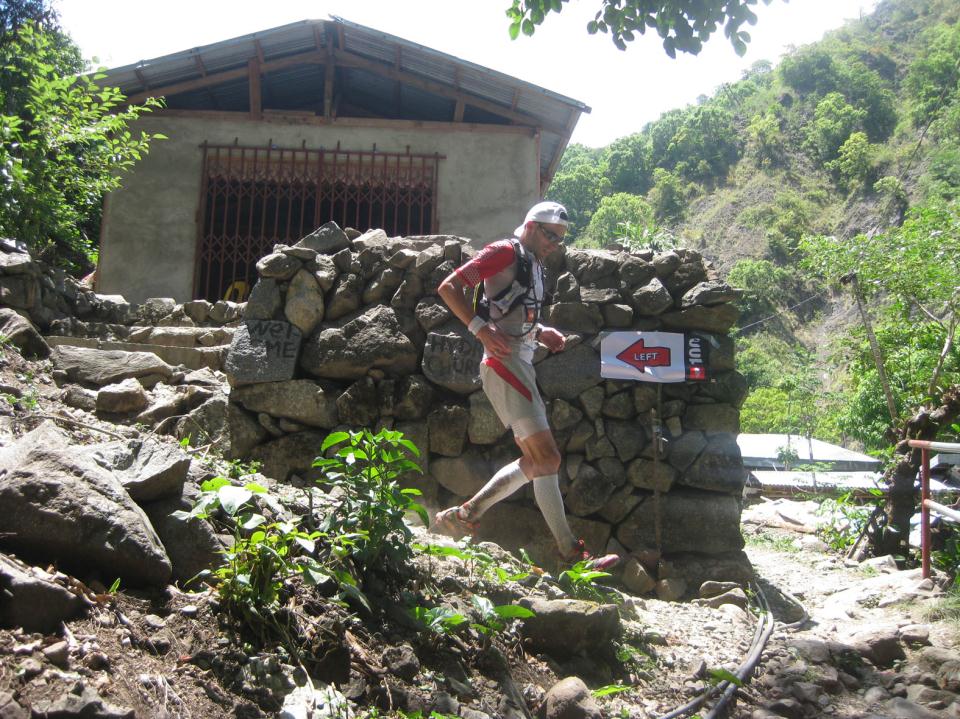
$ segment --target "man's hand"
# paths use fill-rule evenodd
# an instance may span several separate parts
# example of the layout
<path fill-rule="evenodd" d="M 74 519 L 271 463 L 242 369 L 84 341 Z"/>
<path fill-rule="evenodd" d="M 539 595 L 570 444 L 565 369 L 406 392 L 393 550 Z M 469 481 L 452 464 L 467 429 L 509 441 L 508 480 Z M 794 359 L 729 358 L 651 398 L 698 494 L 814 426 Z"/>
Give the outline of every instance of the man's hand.
<path fill-rule="evenodd" d="M 565 348 L 566 338 L 564 334 L 551 327 L 543 327 L 538 337 L 538 341 L 548 348 L 551 352 L 560 352 Z"/>
<path fill-rule="evenodd" d="M 500 358 L 508 356 L 511 352 L 511 348 L 509 342 L 500 330 L 493 323 L 489 323 L 478 331 L 476 336 L 483 346 L 488 354 L 495 357 Z"/>

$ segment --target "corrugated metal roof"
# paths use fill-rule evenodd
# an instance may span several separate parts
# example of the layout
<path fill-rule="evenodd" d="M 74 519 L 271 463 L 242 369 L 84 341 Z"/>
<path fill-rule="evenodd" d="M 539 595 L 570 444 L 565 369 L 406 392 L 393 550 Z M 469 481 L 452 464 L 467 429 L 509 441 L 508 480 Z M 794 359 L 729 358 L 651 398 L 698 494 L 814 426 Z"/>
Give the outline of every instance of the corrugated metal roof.
<path fill-rule="evenodd" d="M 478 105 L 467 104 L 466 121 L 525 125 L 541 128 L 541 176 L 549 181 L 549 170 L 557 164 L 581 113 L 591 111 L 586 104 L 519 79 L 333 15 L 330 20 L 306 20 L 108 70 L 106 82 L 116 85 L 128 96 L 137 96 L 232 71 L 236 77 L 222 88 L 215 84 L 202 90 L 192 88 L 167 96 L 170 108 L 236 110 L 245 99 L 238 97 L 238 91 L 245 91 L 246 76 L 241 76 L 249 60 L 259 57 L 267 63 L 300 54 L 326 50 L 329 29 L 335 49 L 364 62 L 374 62 L 383 73 L 401 72 L 411 82 L 404 85 L 399 107 L 395 102 L 395 80 L 368 68 L 337 64 L 337 82 L 347 102 L 364 116 L 451 122 L 455 101 L 447 95 L 453 91 L 469 95 Z M 322 113 L 323 70 L 315 63 L 271 70 L 263 75 L 261 92 L 265 109 L 317 108 L 318 104 L 304 97 L 304 87 L 313 88 Z M 495 109 L 501 109 L 507 117 L 496 114 Z"/>
<path fill-rule="evenodd" d="M 842 491 L 855 490 L 865 491 L 877 488 L 886 492 L 882 482 L 882 474 L 875 472 L 824 472 L 753 470 L 749 474 L 759 482 L 761 492 L 765 490 L 790 490 L 798 492 L 808 492 L 836 490 Z M 937 494 L 957 492 L 957 489 L 931 478 L 930 483 L 930 491 Z"/>
<path fill-rule="evenodd" d="M 776 434 L 756 434 L 742 433 L 736 438 L 745 466 L 769 467 L 774 464 L 778 470 L 782 467 L 777 461 L 779 450 L 789 445 L 797 454 L 799 462 L 805 463 L 814 462 L 829 463 L 833 465 L 843 465 L 844 470 L 871 470 L 880 467 L 881 461 L 868 455 L 815 439 L 808 443 L 807 438 L 796 435 Z M 810 444 L 813 450 L 811 457 Z"/>

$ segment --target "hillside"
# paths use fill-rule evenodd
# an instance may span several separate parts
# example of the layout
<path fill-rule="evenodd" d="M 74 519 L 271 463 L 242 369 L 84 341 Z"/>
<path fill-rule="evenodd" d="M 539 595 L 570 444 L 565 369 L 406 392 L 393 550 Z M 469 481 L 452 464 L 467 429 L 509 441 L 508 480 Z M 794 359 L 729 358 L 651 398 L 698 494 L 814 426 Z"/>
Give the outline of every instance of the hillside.
<path fill-rule="evenodd" d="M 753 390 L 741 417 L 744 431 L 813 433 L 818 437 L 877 452 L 889 446 L 886 428 L 891 424 L 877 372 L 850 289 L 837 283 L 841 274 L 858 270 L 870 321 L 874 324 L 899 419 L 930 397 L 930 386 L 944 387 L 960 379 L 960 361 L 955 342 L 957 301 L 949 295 L 957 275 L 919 277 L 925 271 L 917 264 L 908 280 L 891 272 L 857 254 L 865 237 L 879 236 L 889 249 L 920 241 L 920 225 L 939 234 L 939 249 L 952 269 L 960 243 L 954 220 L 960 188 L 960 91 L 960 36 L 957 3 L 883 0 L 874 13 L 789 54 L 777 67 L 758 61 L 740 81 L 722 86 L 693 106 L 671 110 L 638 131 L 603 148 L 569 147 L 547 196 L 565 203 L 573 216 L 573 245 L 686 246 L 702 251 L 743 294 L 739 324 L 739 365 Z M 927 212 L 943 212 L 936 226 L 916 221 Z"/>

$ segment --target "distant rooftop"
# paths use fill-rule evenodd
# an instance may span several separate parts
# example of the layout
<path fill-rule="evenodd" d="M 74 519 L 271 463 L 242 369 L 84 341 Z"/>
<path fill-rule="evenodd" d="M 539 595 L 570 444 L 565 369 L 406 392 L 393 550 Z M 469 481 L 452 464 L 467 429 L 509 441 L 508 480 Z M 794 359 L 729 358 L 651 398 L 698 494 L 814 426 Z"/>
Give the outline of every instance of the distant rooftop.
<path fill-rule="evenodd" d="M 882 465 L 881 461 L 868 455 L 815 439 L 808 443 L 807 439 L 798 435 L 776 434 L 739 434 L 737 440 L 745 467 L 749 468 L 783 470 L 783 465 L 776 459 L 781 448 L 789 446 L 795 451 L 801 464 L 818 463 L 828 464 L 831 470 L 841 471 L 878 471 Z M 813 451 L 811 456 L 810 443 Z"/>

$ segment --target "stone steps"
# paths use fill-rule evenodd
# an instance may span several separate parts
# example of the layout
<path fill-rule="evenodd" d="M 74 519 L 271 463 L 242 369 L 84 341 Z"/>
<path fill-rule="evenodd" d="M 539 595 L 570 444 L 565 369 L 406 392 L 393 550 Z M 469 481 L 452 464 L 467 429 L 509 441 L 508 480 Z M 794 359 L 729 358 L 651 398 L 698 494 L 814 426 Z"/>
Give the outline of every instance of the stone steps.
<path fill-rule="evenodd" d="M 134 342 L 111 341 L 94 338 L 51 335 L 44 338 L 50 347 L 65 346 L 82 347 L 105 350 L 120 350 L 130 352 L 152 352 L 170 365 L 182 365 L 193 370 L 207 368 L 214 370 L 222 370 L 229 344 L 217 345 L 209 347 L 191 347 Z"/>

